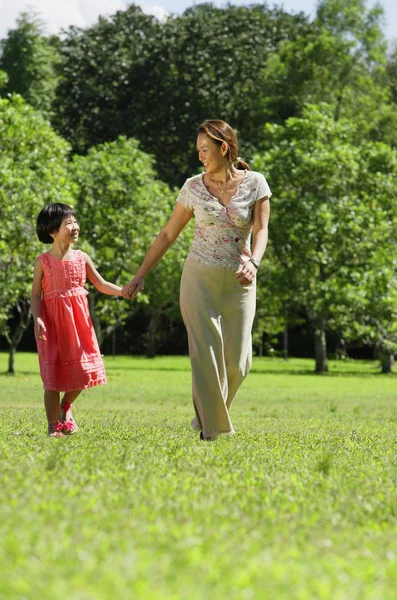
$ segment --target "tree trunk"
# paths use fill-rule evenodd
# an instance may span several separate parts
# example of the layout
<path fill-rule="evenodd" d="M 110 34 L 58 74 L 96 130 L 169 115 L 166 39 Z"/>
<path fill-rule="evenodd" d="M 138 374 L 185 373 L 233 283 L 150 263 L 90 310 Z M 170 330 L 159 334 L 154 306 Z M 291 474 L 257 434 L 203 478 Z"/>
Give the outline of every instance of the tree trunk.
<path fill-rule="evenodd" d="M 13 375 L 15 374 L 15 370 L 14 366 L 15 360 L 16 346 L 10 344 L 9 350 L 8 365 L 8 374 L 12 374 Z"/>
<path fill-rule="evenodd" d="M 315 372 L 318 373 L 328 372 L 327 351 L 326 339 L 325 326 L 325 318 L 318 318 L 314 324 L 314 331 L 315 353 Z"/>
<path fill-rule="evenodd" d="M 390 373 L 391 373 L 393 366 L 394 360 L 394 356 L 388 352 L 386 351 L 382 351 L 380 352 L 381 372 L 385 374 Z"/>
<path fill-rule="evenodd" d="M 159 308 L 153 307 L 150 312 L 151 315 L 148 330 L 147 338 L 146 357 L 149 358 L 154 358 L 156 354 L 156 336 L 158 327 L 159 317 Z"/>
<path fill-rule="evenodd" d="M 17 302 L 15 318 L 12 322 L 16 324 L 13 330 L 6 331 L 5 336 L 9 346 L 8 374 L 15 374 L 15 358 L 16 350 L 29 323 L 30 317 L 30 303 L 26 300 L 22 300 Z"/>
<path fill-rule="evenodd" d="M 284 358 L 285 361 L 288 361 L 289 355 L 289 350 L 288 329 L 288 325 L 286 322 L 284 329 L 284 337 L 283 335 L 284 346 L 283 350 Z"/>

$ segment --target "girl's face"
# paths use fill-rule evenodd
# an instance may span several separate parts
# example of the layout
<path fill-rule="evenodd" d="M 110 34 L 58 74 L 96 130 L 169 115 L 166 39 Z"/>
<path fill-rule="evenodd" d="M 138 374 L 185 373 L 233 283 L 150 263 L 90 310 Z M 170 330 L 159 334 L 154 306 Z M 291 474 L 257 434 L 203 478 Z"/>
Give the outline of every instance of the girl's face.
<path fill-rule="evenodd" d="M 197 146 L 199 161 L 203 163 L 206 173 L 215 172 L 219 171 L 220 169 L 228 164 L 226 157 L 227 145 L 224 143 L 220 146 L 213 140 L 204 133 L 199 133 L 197 140 Z"/>
<path fill-rule="evenodd" d="M 60 227 L 58 231 L 51 234 L 54 240 L 68 244 L 72 243 L 77 242 L 79 234 L 80 228 L 78 224 L 75 216 L 70 215 L 63 218 Z"/>

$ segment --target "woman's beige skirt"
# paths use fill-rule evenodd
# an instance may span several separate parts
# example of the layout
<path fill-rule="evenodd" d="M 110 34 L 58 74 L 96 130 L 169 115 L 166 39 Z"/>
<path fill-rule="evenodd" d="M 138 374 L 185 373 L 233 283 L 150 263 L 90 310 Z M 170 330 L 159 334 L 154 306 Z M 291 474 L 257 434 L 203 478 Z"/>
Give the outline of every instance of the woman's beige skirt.
<path fill-rule="evenodd" d="M 246 286 L 239 286 L 236 280 L 235 271 L 208 266 L 188 260 L 185 264 L 181 280 L 180 303 L 182 315 L 188 334 L 189 352 L 192 370 L 192 388 L 193 402 L 197 420 L 197 429 L 202 430 L 204 437 L 216 437 L 220 434 L 230 434 L 234 432 L 229 413 L 230 407 L 242 382 L 250 370 L 252 359 L 252 344 L 251 333 L 256 303 L 256 286 L 254 282 Z"/>

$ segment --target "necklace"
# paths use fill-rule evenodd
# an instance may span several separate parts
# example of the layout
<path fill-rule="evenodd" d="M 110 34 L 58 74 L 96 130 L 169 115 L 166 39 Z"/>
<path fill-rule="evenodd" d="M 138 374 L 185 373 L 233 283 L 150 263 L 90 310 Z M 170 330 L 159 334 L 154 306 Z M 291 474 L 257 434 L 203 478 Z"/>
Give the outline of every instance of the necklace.
<path fill-rule="evenodd" d="M 215 180 L 216 186 L 218 193 L 222 194 L 220 195 L 225 195 L 227 192 L 227 181 L 226 184 L 226 188 L 225 190 L 221 190 L 219 186 L 219 184 L 217 180 Z"/>

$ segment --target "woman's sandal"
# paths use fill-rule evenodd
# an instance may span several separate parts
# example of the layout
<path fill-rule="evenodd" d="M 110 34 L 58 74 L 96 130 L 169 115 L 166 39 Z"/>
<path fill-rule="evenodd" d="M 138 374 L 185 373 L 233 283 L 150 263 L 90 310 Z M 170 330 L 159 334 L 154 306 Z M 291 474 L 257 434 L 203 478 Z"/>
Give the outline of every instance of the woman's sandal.
<path fill-rule="evenodd" d="M 67 420 L 67 414 L 71 409 L 71 404 L 66 402 L 62 401 L 60 406 L 60 410 L 63 415 L 60 414 L 60 422 L 63 428 L 62 429 L 64 435 L 71 435 L 77 432 L 79 428 L 78 427 L 71 413 Z"/>

